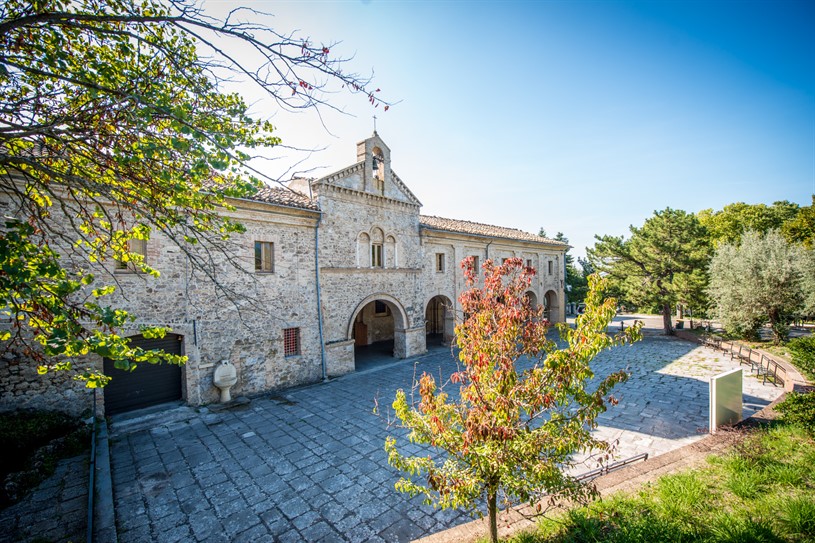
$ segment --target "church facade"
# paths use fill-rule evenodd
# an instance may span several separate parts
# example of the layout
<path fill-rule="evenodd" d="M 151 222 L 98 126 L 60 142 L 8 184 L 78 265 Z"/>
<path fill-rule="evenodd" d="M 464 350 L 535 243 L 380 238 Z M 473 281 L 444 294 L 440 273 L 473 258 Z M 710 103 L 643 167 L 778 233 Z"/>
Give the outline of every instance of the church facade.
<path fill-rule="evenodd" d="M 535 304 L 544 305 L 547 317 L 555 323 L 565 320 L 564 263 L 566 244 L 514 229 L 420 214 L 421 203 L 391 168 L 391 151 L 377 133 L 357 144 L 355 163 L 320 179 L 295 179 L 287 189 L 264 189 L 251 200 L 234 200 L 231 214 L 247 228 L 230 240 L 239 266 L 224 265 L 218 278 L 220 290 L 193 272 L 180 248 L 157 234 L 143 247 L 147 262 L 162 273 L 159 278 L 148 278 L 125 269 L 110 269 L 120 289 L 118 304 L 140 318 L 128 332 L 141 347 L 169 349 L 189 357 L 185 367 L 144 365 L 127 374 L 115 369 L 109 361 L 94 361 L 115 378 L 103 393 L 107 415 L 177 399 L 195 406 L 218 401 L 219 392 L 212 382 L 216 365 L 227 359 L 238 373 L 232 396 L 255 395 L 355 372 L 360 358 L 373 349 L 403 360 L 424 353 L 431 342 L 451 343 L 459 295 L 465 287 L 460 261 L 471 256 L 479 263 L 518 256 L 538 271 L 527 294 Z M 56 387 L 84 405 L 82 386 L 68 382 L 46 384 L 22 365 L 4 368 L 0 386 L 4 402 L 41 407 L 48 387 Z M 160 341 L 137 337 L 139 324 L 166 325 L 174 332 Z M 223 291 L 245 294 L 246 301 L 225 299 Z"/>

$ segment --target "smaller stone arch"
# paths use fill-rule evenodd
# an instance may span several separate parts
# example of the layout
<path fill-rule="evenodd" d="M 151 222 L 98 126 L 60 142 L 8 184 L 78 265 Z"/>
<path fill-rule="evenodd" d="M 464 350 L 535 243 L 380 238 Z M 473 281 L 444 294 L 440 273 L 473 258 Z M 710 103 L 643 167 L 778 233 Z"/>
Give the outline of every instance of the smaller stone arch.
<path fill-rule="evenodd" d="M 544 296 L 544 317 L 551 322 L 558 322 L 559 316 L 560 315 L 558 298 L 557 293 L 553 290 L 548 290 Z"/>
<path fill-rule="evenodd" d="M 524 294 L 525 298 L 529 300 L 530 306 L 533 310 L 537 308 L 538 306 L 538 299 L 536 294 L 533 290 L 529 290 Z"/>
<path fill-rule="evenodd" d="M 384 195 L 385 189 L 384 185 L 386 162 L 383 151 L 379 146 L 375 146 L 372 150 L 372 167 L 374 187 L 375 191 L 379 194 Z"/>
<path fill-rule="evenodd" d="M 371 249 L 370 254 L 370 267 L 376 268 L 380 268 L 384 267 L 384 233 L 382 229 L 378 227 L 371 228 L 370 239 L 370 245 Z"/>
<path fill-rule="evenodd" d="M 371 267 L 371 239 L 368 233 L 362 231 L 357 237 L 356 263 L 357 267 Z"/>
<path fill-rule="evenodd" d="M 428 344 L 435 342 L 439 342 L 444 345 L 449 345 L 454 341 L 455 333 L 455 316 L 453 303 L 449 297 L 441 294 L 432 297 L 427 303 L 425 314 L 426 340 Z"/>

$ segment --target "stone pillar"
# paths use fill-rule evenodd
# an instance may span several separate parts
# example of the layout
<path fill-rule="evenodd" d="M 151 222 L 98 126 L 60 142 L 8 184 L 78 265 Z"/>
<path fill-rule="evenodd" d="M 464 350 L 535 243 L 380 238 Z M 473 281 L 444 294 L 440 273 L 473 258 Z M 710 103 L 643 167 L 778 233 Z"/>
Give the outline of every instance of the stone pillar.
<path fill-rule="evenodd" d="M 354 344 L 354 339 L 346 340 L 327 343 L 325 347 L 326 359 L 326 370 L 329 377 L 334 377 L 343 375 L 355 371 Z"/>
<path fill-rule="evenodd" d="M 446 346 L 452 344 L 455 339 L 455 318 L 453 312 L 453 308 L 445 309 L 444 319 L 443 342 Z"/>
<path fill-rule="evenodd" d="M 406 358 L 423 354 L 427 352 L 426 345 L 426 331 L 424 326 L 401 330 L 399 330 L 395 336 L 394 356 L 398 358 Z M 401 338 L 403 347 L 403 351 L 397 351 L 398 339 Z"/>

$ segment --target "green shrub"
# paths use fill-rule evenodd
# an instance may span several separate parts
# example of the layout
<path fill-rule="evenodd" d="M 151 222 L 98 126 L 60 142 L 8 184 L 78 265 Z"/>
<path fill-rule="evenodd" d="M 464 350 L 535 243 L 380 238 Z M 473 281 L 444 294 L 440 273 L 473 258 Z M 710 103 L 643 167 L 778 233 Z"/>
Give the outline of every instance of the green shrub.
<path fill-rule="evenodd" d="M 779 404 L 775 408 L 782 416 L 782 420 L 794 424 L 798 424 L 804 427 L 810 434 L 815 435 L 815 392 L 803 393 L 798 393 L 792 392 Z"/>
<path fill-rule="evenodd" d="M 815 336 L 808 336 L 791 339 L 787 344 L 787 347 L 791 352 L 793 356 L 793 362 L 808 378 L 815 379 Z"/>

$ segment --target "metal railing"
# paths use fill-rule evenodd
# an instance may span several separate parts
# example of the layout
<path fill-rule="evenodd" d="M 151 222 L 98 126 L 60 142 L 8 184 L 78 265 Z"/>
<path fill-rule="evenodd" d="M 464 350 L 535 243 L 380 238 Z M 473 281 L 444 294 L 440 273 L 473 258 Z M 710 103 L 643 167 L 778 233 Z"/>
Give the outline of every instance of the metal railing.
<path fill-rule="evenodd" d="M 750 374 L 754 373 L 762 378 L 762 384 L 766 384 L 769 380 L 774 386 L 784 386 L 786 378 L 786 368 L 773 358 L 759 351 L 737 342 L 731 341 L 724 341 L 720 337 L 710 334 L 703 335 L 703 343 L 708 346 L 720 350 L 724 353 L 729 355 L 731 360 L 738 359 L 740 364 L 750 365 Z M 729 347 L 724 344 L 729 342 Z"/>
<path fill-rule="evenodd" d="M 583 481 L 593 479 L 602 475 L 615 471 L 635 462 L 640 461 L 648 460 L 648 453 L 642 453 L 631 457 L 590 471 L 575 477 L 576 480 Z"/>

